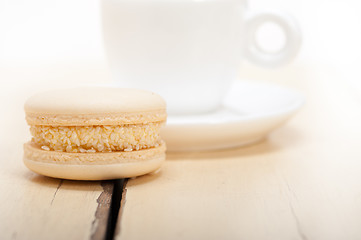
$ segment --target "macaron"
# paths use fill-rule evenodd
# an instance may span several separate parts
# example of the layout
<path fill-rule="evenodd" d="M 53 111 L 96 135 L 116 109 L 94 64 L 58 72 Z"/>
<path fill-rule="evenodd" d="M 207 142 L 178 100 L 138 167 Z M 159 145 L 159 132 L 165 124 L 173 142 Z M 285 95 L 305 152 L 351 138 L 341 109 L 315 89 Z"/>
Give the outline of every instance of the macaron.
<path fill-rule="evenodd" d="M 26 121 L 30 125 L 31 141 L 24 144 L 24 163 L 31 170 L 39 174 L 56 178 L 80 180 L 101 180 L 134 177 L 155 171 L 160 167 L 165 158 L 166 145 L 160 136 L 160 129 L 165 124 L 167 116 L 165 101 L 157 94 L 143 90 L 114 88 L 92 87 L 48 91 L 34 95 L 27 100 L 24 107 L 26 116 Z"/>

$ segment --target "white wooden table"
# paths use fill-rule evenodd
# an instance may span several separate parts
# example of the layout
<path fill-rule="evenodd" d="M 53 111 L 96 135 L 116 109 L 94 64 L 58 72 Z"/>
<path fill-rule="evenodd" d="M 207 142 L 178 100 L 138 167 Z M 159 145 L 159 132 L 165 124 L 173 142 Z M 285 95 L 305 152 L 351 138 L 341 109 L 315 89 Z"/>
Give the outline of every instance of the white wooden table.
<path fill-rule="evenodd" d="M 103 182 L 67 181 L 42 177 L 26 169 L 22 162 L 22 144 L 30 138 L 24 118 L 23 103 L 28 96 L 37 91 L 44 89 L 97 82 L 101 79 L 110 79 L 104 65 L 67 65 L 55 67 L 51 65 L 10 67 L 0 68 L 0 78 L 3 85 L 0 91 L 0 134 L 0 202 L 0 239 L 103 239 L 111 236 L 115 230 L 114 239 L 309 239 L 361 239 L 361 101 L 350 86 L 344 83 L 335 69 L 323 66 L 315 66 L 297 62 L 287 68 L 270 72 L 246 66 L 241 77 L 257 81 L 266 80 L 297 89 L 307 97 L 307 104 L 288 124 L 277 130 L 266 140 L 251 146 L 212 152 L 169 153 L 161 171 L 127 181 L 124 192 L 119 180 L 114 189 L 114 181 Z M 114 221 L 121 203 L 118 221 Z M 113 190 L 115 191 L 112 208 L 111 203 Z"/>

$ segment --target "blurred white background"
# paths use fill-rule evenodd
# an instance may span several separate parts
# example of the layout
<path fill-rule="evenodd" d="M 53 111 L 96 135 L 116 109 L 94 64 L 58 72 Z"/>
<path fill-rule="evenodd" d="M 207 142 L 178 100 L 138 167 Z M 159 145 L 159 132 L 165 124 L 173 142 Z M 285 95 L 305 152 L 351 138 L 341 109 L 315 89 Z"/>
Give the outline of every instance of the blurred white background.
<path fill-rule="evenodd" d="M 66 59 L 96 61 L 103 57 L 100 24 L 99 0 L 55 0 L 51 1 L 43 0 L 0 0 L 0 62 L 27 62 L 42 61 L 52 59 L 62 60 Z M 359 43 L 361 39 L 361 2 L 356 0 L 305 0 L 301 1 L 291 0 L 250 0 L 249 5 L 250 9 L 274 8 L 284 10 L 295 16 L 301 25 L 304 35 L 304 47 L 299 60 L 310 60 L 321 61 L 325 63 L 337 63 L 344 65 L 360 60 L 361 47 Z"/>
<path fill-rule="evenodd" d="M 82 78 L 88 78 L 90 82 L 95 81 L 97 77 L 110 78 L 107 69 L 103 52 L 100 17 L 99 0 L 34 0 L 30 1 L 22 0 L 0 0 L 0 80 L 1 84 L 9 85 L 13 74 L 18 74 L 15 69 L 27 68 L 29 77 L 42 77 L 50 68 L 54 74 L 51 80 L 56 81 L 70 76 Z M 309 68 L 313 66 L 325 66 L 341 76 L 345 84 L 351 87 L 361 95 L 361 71 L 359 65 L 361 61 L 361 2 L 356 0 L 266 0 L 250 0 L 249 9 L 275 8 L 288 12 L 298 20 L 303 33 L 303 44 L 301 52 L 295 61 L 288 66 L 274 70 L 257 68 L 248 64 L 241 70 L 241 76 L 250 77 L 276 75 L 290 67 L 300 66 Z M 259 33 L 261 43 L 270 48 L 276 48 L 282 39 L 282 35 L 275 29 L 270 27 Z M 91 74 L 85 69 L 92 69 Z"/>

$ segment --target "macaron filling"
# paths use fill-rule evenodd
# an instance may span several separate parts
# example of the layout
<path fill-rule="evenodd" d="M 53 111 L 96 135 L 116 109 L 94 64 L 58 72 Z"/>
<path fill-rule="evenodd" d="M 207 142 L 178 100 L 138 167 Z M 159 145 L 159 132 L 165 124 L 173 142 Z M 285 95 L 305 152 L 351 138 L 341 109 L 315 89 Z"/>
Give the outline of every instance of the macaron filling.
<path fill-rule="evenodd" d="M 75 126 L 54 126 L 34 125 L 30 126 L 30 132 L 33 137 L 32 142 L 39 146 L 43 150 L 78 153 L 101 152 L 130 151 L 157 147 L 161 144 L 160 129 L 164 122 L 153 122 L 155 123 L 139 124 L 111 125 Z"/>

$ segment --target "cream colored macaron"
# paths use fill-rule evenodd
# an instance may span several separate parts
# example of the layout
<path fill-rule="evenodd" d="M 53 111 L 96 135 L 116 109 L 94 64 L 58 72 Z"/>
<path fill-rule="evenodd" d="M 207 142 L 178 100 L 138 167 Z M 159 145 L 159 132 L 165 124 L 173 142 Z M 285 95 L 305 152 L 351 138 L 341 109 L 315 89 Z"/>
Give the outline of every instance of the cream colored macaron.
<path fill-rule="evenodd" d="M 32 96 L 25 103 L 26 120 L 30 126 L 32 140 L 24 145 L 24 164 L 33 171 L 43 175 L 59 178 L 81 180 L 100 180 L 133 177 L 141 175 L 157 170 L 165 159 L 165 144 L 160 137 L 160 129 L 165 123 L 167 117 L 165 101 L 157 94 L 143 90 L 112 88 L 87 87 L 81 88 L 49 91 Z"/>

